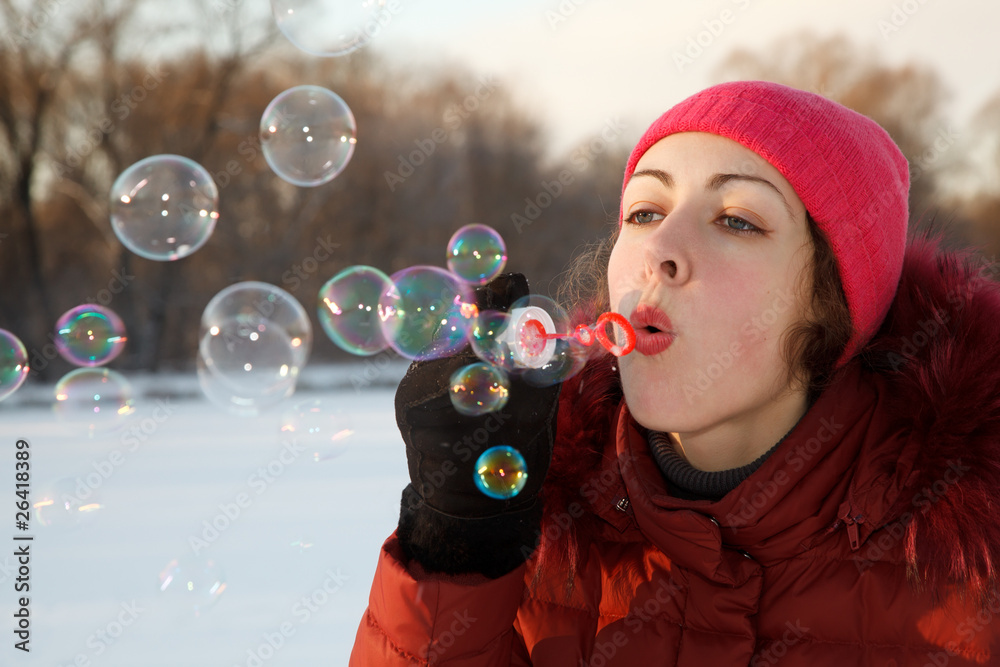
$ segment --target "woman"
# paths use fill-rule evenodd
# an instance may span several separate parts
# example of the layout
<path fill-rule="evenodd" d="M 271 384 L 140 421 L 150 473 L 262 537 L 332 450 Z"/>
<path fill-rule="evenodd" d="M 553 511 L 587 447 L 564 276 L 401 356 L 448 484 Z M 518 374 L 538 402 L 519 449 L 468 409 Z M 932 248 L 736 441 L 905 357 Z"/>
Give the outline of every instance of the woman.
<path fill-rule="evenodd" d="M 886 133 L 871 120 L 816 95 L 761 81 L 714 86 L 680 103 L 654 122 L 635 148 L 626 167 L 619 228 L 606 271 L 608 305 L 629 317 L 638 334 L 636 351 L 618 360 L 598 357 L 559 390 L 513 384 L 508 408 L 488 418 L 459 418 L 447 409 L 447 377 L 464 357 L 413 365 L 397 391 L 397 411 L 413 482 L 404 492 L 399 529 L 385 543 L 351 664 L 546 665 L 1000 665 L 1000 603 L 997 587 L 1000 530 L 991 513 L 1000 502 L 1000 332 L 1000 289 L 990 280 L 997 267 L 941 250 L 933 239 L 906 240 L 908 164 Z M 473 453 L 493 444 L 513 444 L 528 458 L 529 485 L 511 501 L 488 500 L 471 485 Z M 482 306 L 505 306 L 525 288 L 509 276 L 482 294 Z"/>

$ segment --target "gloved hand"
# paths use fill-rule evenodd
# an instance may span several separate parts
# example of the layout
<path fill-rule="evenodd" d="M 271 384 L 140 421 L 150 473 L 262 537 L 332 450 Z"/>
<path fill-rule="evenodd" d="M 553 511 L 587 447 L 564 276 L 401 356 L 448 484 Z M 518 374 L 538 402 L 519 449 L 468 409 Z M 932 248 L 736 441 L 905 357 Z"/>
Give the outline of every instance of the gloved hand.
<path fill-rule="evenodd" d="M 411 483 L 404 491 L 397 535 L 405 555 L 418 561 L 428 571 L 452 574 L 481 573 L 495 579 L 523 563 L 535 549 L 541 517 L 541 503 L 537 497 L 551 460 L 560 385 L 533 387 L 511 373 L 508 402 L 501 410 L 478 416 L 463 415 L 453 407 L 450 396 L 450 376 L 461 367 L 480 361 L 468 346 L 455 356 L 412 363 L 397 389 L 395 401 L 397 423 L 405 443 Z M 484 450 L 497 445 L 508 445 L 518 450 L 526 460 L 528 479 L 520 494 L 506 500 L 492 499 L 479 491 L 474 480 L 476 459 Z M 500 275 L 475 293 L 480 310 L 507 310 L 513 301 L 529 293 L 524 275 L 514 273 Z"/>

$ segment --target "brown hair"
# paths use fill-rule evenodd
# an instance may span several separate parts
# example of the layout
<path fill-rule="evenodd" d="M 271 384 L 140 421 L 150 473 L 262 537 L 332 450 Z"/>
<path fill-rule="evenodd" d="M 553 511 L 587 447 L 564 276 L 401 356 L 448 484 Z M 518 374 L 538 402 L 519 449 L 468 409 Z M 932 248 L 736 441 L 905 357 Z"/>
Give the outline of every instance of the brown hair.
<path fill-rule="evenodd" d="M 843 290 L 833 249 L 813 219 L 807 214 L 806 219 L 813 247 L 811 310 L 810 316 L 790 327 L 783 335 L 783 351 L 788 371 L 787 381 L 791 384 L 796 382 L 807 388 L 807 399 L 810 406 L 832 380 L 836 363 L 850 339 L 853 329 L 849 310 Z M 616 221 L 612 232 L 603 239 L 584 247 L 563 276 L 557 294 L 557 300 L 578 314 L 578 319 L 593 321 L 597 314 L 610 310 L 607 268 L 611 251 L 618 237 L 620 227 Z"/>

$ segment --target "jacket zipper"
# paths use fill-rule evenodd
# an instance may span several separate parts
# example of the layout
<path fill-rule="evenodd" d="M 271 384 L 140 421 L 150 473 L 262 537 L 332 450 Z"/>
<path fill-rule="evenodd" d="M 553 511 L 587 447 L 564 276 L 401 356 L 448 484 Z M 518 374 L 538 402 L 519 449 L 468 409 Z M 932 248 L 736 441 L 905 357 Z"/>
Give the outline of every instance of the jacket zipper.
<path fill-rule="evenodd" d="M 849 541 L 852 551 L 857 551 L 860 547 L 859 527 L 864 521 L 864 516 L 860 514 L 854 515 L 848 502 L 845 502 L 841 505 L 839 518 L 846 525 Z"/>

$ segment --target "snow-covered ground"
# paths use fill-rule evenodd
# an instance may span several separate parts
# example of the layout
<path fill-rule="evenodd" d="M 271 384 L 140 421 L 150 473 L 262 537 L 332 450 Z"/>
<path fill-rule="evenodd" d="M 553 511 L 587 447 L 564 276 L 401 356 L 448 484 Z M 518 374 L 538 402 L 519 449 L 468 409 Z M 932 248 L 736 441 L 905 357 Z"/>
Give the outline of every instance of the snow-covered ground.
<path fill-rule="evenodd" d="M 132 377 L 137 409 L 127 424 L 136 428 L 93 440 L 58 421 L 50 408 L 52 388 L 30 383 L 0 405 L 0 494 L 7 526 L 0 534 L 0 665 L 127 667 L 248 667 L 346 665 L 367 600 L 380 545 L 396 525 L 400 492 L 407 481 L 405 453 L 393 416 L 393 391 L 406 367 L 397 362 L 385 367 L 354 365 L 306 370 L 296 394 L 279 407 L 254 418 L 230 416 L 202 398 L 194 375 Z M 280 431 L 282 408 L 315 397 L 342 409 L 354 428 L 341 455 L 317 463 L 312 451 L 296 451 Z M 49 487 L 101 508 L 70 518 L 64 510 L 40 517 L 33 511 L 28 532 L 15 529 L 15 444 L 18 438 L 29 441 L 33 502 Z M 30 593 L 16 593 L 17 569 L 14 535 L 34 535 L 30 548 Z M 15 612 L 22 594 L 30 598 L 30 655 L 15 649 Z M 190 577 L 179 574 L 162 592 L 160 573 L 176 558 Z M 220 573 L 214 595 L 205 576 Z M 190 579 L 194 591 L 173 590 Z"/>

